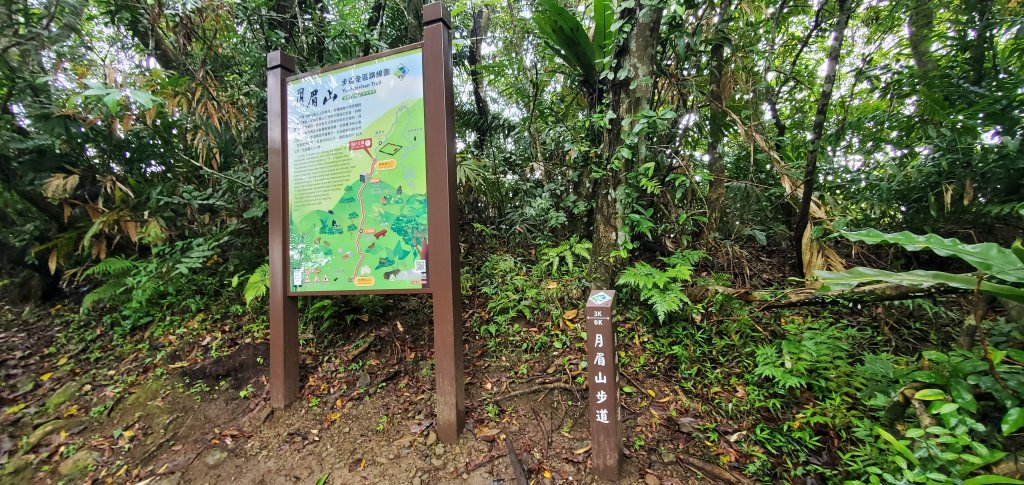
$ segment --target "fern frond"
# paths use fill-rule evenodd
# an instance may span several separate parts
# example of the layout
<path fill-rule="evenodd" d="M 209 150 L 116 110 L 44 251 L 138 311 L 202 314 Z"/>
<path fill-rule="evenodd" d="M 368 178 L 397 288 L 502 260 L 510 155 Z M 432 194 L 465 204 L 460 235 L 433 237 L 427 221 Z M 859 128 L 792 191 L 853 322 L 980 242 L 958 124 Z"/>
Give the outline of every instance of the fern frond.
<path fill-rule="evenodd" d="M 115 279 L 108 282 L 96 289 L 88 293 L 83 299 L 81 306 L 80 312 L 84 314 L 93 304 L 109 300 L 118 294 L 124 287 L 124 279 Z"/>
<path fill-rule="evenodd" d="M 110 257 L 101 261 L 97 264 L 84 272 L 82 276 L 98 276 L 126 274 L 138 267 L 140 263 L 133 259 L 129 259 L 118 257 Z"/>
<path fill-rule="evenodd" d="M 633 287 L 642 290 L 648 290 L 658 285 L 660 272 L 645 262 L 638 262 L 632 267 L 625 269 L 618 279 L 618 284 Z"/>
<path fill-rule="evenodd" d="M 248 279 L 243 291 L 243 297 L 248 307 L 252 302 L 262 299 L 267 293 L 269 286 L 269 265 L 265 262 L 253 272 Z"/>

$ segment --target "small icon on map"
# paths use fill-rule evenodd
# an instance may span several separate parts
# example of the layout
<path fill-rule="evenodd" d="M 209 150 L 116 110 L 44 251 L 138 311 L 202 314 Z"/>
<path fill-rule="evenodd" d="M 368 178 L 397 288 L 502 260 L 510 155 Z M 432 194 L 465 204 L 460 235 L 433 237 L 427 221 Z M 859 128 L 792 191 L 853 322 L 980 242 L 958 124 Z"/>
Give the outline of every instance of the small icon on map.
<path fill-rule="evenodd" d="M 601 305 L 609 301 L 612 297 L 606 293 L 602 291 L 591 296 L 590 301 L 595 304 Z"/>
<path fill-rule="evenodd" d="M 396 70 L 394 74 L 400 80 L 405 78 L 409 73 L 409 69 L 403 64 L 401 64 Z"/>

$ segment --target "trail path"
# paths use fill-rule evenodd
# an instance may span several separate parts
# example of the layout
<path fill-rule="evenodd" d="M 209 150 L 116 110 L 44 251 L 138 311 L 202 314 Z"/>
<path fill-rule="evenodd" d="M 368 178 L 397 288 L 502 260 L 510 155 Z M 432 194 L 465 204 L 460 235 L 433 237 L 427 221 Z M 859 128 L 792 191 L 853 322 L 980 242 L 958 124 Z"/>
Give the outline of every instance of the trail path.
<path fill-rule="evenodd" d="M 370 170 L 365 177 L 362 185 L 357 193 L 357 197 L 360 205 L 360 218 L 358 230 L 356 237 L 356 250 L 360 256 L 356 264 L 350 281 L 354 280 L 358 274 L 363 261 L 366 256 L 360 245 L 360 240 L 364 233 L 364 222 L 366 217 L 364 203 L 362 194 L 367 184 L 370 183 L 370 179 L 375 171 L 377 159 L 373 155 L 371 151 L 367 148 L 362 148 L 371 159 L 370 166 Z"/>

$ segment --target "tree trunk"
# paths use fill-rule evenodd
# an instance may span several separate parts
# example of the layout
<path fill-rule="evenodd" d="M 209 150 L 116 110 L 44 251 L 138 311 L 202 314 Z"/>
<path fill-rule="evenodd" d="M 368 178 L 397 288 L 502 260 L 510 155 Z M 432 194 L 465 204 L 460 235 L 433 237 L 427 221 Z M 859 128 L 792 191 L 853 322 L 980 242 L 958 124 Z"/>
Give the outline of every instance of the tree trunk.
<path fill-rule="evenodd" d="M 368 56 L 373 50 L 373 38 L 379 40 L 380 25 L 383 19 L 385 7 L 385 0 L 376 0 L 373 5 L 367 21 L 367 36 L 361 51 L 362 56 Z"/>
<path fill-rule="evenodd" d="M 986 54 L 992 49 L 993 39 L 992 30 L 988 24 L 990 20 L 994 4 L 993 0 L 977 0 L 968 4 L 970 8 L 969 19 L 972 23 L 975 38 L 969 41 L 969 57 L 968 64 L 971 73 L 970 82 L 973 86 L 980 86 L 984 80 L 986 72 L 985 65 Z"/>
<path fill-rule="evenodd" d="M 413 43 L 422 41 L 423 28 L 422 21 L 422 11 L 424 3 L 423 0 L 406 0 L 404 4 L 404 8 L 406 15 L 406 25 L 407 31 L 406 38 L 406 43 Z"/>
<path fill-rule="evenodd" d="M 921 75 L 922 79 L 926 79 L 933 72 L 937 69 L 937 63 L 932 54 L 932 39 L 934 20 L 934 11 L 931 4 L 931 0 L 913 0 L 908 20 L 908 37 L 913 60 L 916 67 Z"/>
<path fill-rule="evenodd" d="M 480 53 L 484 39 L 487 34 L 489 19 L 489 13 L 486 8 L 482 7 L 473 14 L 473 25 L 471 30 L 468 61 L 477 117 L 476 132 L 477 136 L 474 142 L 474 148 L 479 151 L 485 148 L 490 129 L 490 108 L 485 94 L 483 78 L 479 68 L 481 62 Z"/>
<path fill-rule="evenodd" d="M 820 140 L 823 134 L 827 112 L 832 96 L 843 40 L 852 9 L 852 0 L 839 0 L 839 12 L 832 41 L 826 63 L 826 71 L 814 118 L 804 176 L 801 202 L 793 235 L 794 245 L 802 276 L 809 277 L 809 272 L 813 272 L 805 255 L 810 242 L 810 231 L 809 216 L 817 173 L 817 164 L 820 147 Z"/>
<path fill-rule="evenodd" d="M 144 2 L 138 2 L 134 4 L 128 4 L 127 9 L 137 9 L 137 11 L 129 13 L 126 17 L 126 26 L 132 36 L 160 65 L 164 69 L 180 72 L 185 70 L 185 62 L 182 55 L 168 40 L 159 26 L 161 14 L 158 3 L 151 7 Z"/>
<path fill-rule="evenodd" d="M 663 9 L 659 7 L 647 7 L 640 10 L 635 8 L 623 9 L 621 18 L 632 22 L 632 29 L 621 50 L 618 65 L 627 68 L 630 75 L 611 86 L 611 107 L 618 114 L 605 132 L 603 154 L 609 165 L 632 126 L 623 122 L 648 108 L 653 91 L 655 74 L 654 62 Z M 620 167 L 613 169 L 609 166 L 607 172 L 599 178 L 594 187 L 594 210 L 593 249 L 590 272 L 592 286 L 596 288 L 611 288 L 623 263 L 622 258 L 613 257 L 613 253 L 619 250 L 627 238 L 624 225 L 625 209 L 621 189 L 634 165 L 633 160 L 643 160 L 646 153 L 645 141 L 641 138 L 633 149 L 633 156 L 621 158 Z"/>
<path fill-rule="evenodd" d="M 718 232 L 722 213 L 724 209 L 726 169 L 721 150 L 726 122 L 724 111 L 728 101 L 726 92 L 732 90 L 724 84 L 729 81 L 723 76 L 726 67 L 725 60 L 725 44 L 720 41 L 714 44 L 711 49 L 710 91 L 709 95 L 710 109 L 708 152 L 708 166 L 712 179 L 710 183 L 707 205 L 708 209 L 708 219 L 704 233 L 705 238 Z M 728 22 L 728 18 L 731 0 L 723 0 L 719 13 L 719 22 L 716 28 L 721 36 L 721 29 Z"/>

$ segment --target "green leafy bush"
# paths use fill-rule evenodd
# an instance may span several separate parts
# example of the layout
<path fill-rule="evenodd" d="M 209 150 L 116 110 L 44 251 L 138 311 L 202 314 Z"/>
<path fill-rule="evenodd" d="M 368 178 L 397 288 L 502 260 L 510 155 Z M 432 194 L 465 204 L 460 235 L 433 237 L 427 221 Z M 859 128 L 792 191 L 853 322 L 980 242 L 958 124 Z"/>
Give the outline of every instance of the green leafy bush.
<path fill-rule="evenodd" d="M 645 262 L 639 262 L 624 271 L 618 279 L 618 284 L 638 290 L 640 299 L 649 304 L 660 322 L 664 322 L 670 315 L 687 309 L 691 303 L 685 292 L 685 284 L 691 282 L 694 264 L 707 256 L 703 251 L 685 250 L 666 257 L 660 258 L 665 265 L 664 269 L 656 268 Z"/>

